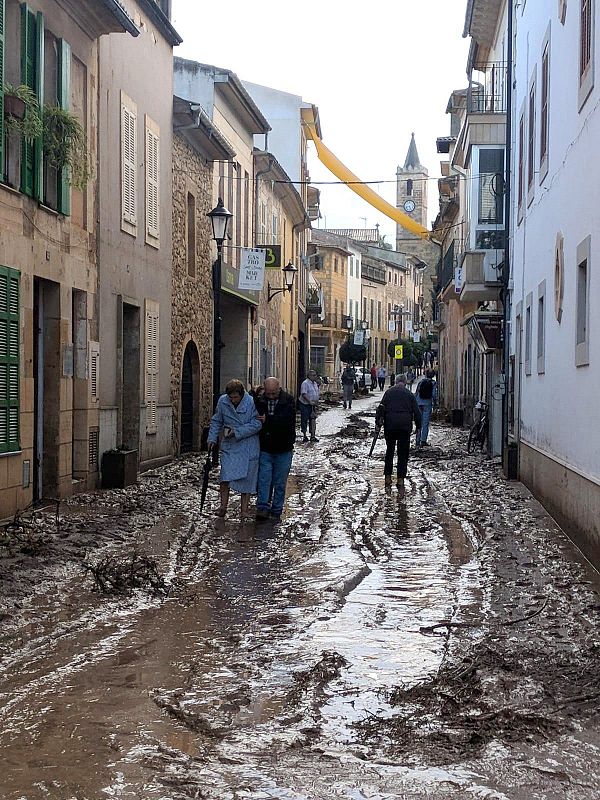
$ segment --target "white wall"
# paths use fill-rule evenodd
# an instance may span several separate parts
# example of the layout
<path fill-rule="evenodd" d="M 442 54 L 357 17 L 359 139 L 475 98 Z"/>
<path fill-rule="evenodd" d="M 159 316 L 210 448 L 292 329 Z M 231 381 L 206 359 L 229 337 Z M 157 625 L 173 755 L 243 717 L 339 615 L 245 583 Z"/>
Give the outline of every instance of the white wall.
<path fill-rule="evenodd" d="M 301 181 L 301 117 L 300 110 L 303 104 L 302 97 L 271 88 L 243 81 L 243 85 L 270 124 L 272 128 L 268 135 L 268 148 L 265 148 L 265 138 L 263 134 L 255 136 L 254 145 L 260 149 L 267 149 L 273 153 L 292 181 Z M 295 186 L 300 192 L 300 185 Z"/>
<path fill-rule="evenodd" d="M 351 247 L 347 248 L 353 255 L 354 261 L 353 274 L 350 273 L 350 269 L 351 257 L 347 258 L 347 302 L 346 313 L 350 315 L 349 306 L 351 300 L 353 309 L 352 316 L 356 318 L 358 313 L 358 319 L 362 319 L 361 280 L 361 255 L 360 251 Z M 356 310 L 356 303 L 358 308 L 358 312 Z"/>
<path fill-rule="evenodd" d="M 600 394 L 600 316 L 597 312 L 600 295 L 600 169 L 597 152 L 600 133 L 600 3 L 594 0 L 596 17 L 594 44 L 595 56 L 595 86 L 581 110 L 578 102 L 579 0 L 569 3 L 564 27 L 558 19 L 558 3 L 527 3 L 515 12 L 516 50 L 515 95 L 513 105 L 513 234 L 512 273 L 514 284 L 512 300 L 511 353 L 517 349 L 516 311 L 522 303 L 524 320 L 527 297 L 532 296 L 531 322 L 532 336 L 531 374 L 526 376 L 522 362 L 518 365 L 520 381 L 520 436 L 522 440 L 562 463 L 598 480 L 600 476 L 600 435 L 598 406 Z M 529 205 L 525 200 L 522 220 L 518 222 L 517 205 L 519 153 L 516 138 L 522 105 L 526 99 L 534 69 L 537 82 L 534 190 Z M 587 236 L 591 236 L 591 258 L 589 284 L 589 365 L 576 367 L 576 299 L 577 247 Z M 550 31 L 549 160 L 546 177 L 539 173 L 540 140 L 540 100 L 542 47 L 549 25 Z M 558 231 L 564 235 L 564 295 L 562 320 L 558 322 L 554 310 L 555 273 L 555 244 Z M 545 317 L 545 371 L 539 375 L 537 360 L 538 288 L 544 280 L 546 284 Z M 523 330 L 523 359 L 525 346 Z"/>

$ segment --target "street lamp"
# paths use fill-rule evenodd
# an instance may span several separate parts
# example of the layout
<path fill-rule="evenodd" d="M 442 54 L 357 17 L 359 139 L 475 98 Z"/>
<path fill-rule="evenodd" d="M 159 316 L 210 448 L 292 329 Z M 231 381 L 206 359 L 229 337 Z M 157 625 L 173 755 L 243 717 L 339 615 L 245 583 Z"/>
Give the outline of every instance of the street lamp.
<path fill-rule="evenodd" d="M 224 207 L 223 200 L 219 196 L 217 204 L 207 215 L 211 221 L 213 236 L 217 249 L 217 257 L 213 265 L 213 409 L 215 408 L 220 394 L 221 372 L 221 322 L 220 301 L 222 278 L 222 250 L 229 222 L 234 215 Z"/>
<path fill-rule="evenodd" d="M 365 376 L 366 366 L 367 351 L 366 336 L 366 332 L 369 327 L 369 322 L 366 320 L 362 320 L 360 323 L 360 329 L 364 332 L 363 345 L 365 348 L 365 359 L 363 359 L 362 379 L 364 382 L 363 394 L 368 395 L 368 390 Z"/>
<path fill-rule="evenodd" d="M 286 292 L 287 291 L 291 293 L 293 286 L 295 276 L 298 271 L 292 261 L 289 261 L 287 265 L 281 269 L 282 271 L 284 279 L 284 285 L 280 287 L 271 288 L 270 284 L 268 284 L 268 302 L 270 302 L 277 294 Z"/>

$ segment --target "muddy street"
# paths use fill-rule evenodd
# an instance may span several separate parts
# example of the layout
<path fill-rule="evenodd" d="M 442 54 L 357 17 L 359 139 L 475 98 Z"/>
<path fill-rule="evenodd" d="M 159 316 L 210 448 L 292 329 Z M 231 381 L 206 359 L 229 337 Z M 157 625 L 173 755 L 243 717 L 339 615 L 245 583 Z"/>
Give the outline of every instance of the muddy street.
<path fill-rule="evenodd" d="M 142 477 L 138 488 L 76 498 L 59 510 L 59 520 L 49 513 L 19 530 L 18 546 L 2 540 L 2 647 L 0 665 L 0 796 L 5 800 L 131 798 L 165 800 L 192 798 L 311 800 L 330 798 L 598 798 L 600 771 L 598 720 L 600 637 L 598 583 L 595 575 L 523 486 L 504 482 L 497 464 L 466 452 L 464 433 L 437 423 L 430 448 L 412 455 L 406 493 L 383 487 L 383 442 L 367 460 L 376 400 L 360 400 L 350 415 L 335 407 L 319 416 L 319 444 L 297 445 L 286 512 L 281 524 L 239 524 L 235 505 L 225 521 L 210 516 L 217 503 L 216 482 L 209 489 L 207 514 L 198 515 L 200 459 L 194 455 Z M 94 576 L 133 554 L 138 558 L 137 588 L 100 585 Z"/>

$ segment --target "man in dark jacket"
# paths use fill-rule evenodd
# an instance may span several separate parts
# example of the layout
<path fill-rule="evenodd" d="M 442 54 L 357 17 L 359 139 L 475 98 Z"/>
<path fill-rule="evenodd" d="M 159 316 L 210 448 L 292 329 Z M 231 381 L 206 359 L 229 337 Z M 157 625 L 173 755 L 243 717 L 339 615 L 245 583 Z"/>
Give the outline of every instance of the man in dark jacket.
<path fill-rule="evenodd" d="M 391 486 L 392 479 L 394 452 L 397 448 L 397 473 L 398 487 L 403 488 L 406 476 L 410 447 L 410 437 L 414 420 L 418 432 L 421 426 L 421 413 L 414 396 L 406 387 L 406 375 L 397 375 L 395 382 L 395 386 L 388 389 L 384 394 L 376 413 L 376 425 L 383 426 L 387 448 L 386 452 L 384 472 L 386 486 Z"/>
<path fill-rule="evenodd" d="M 296 410 L 294 398 L 282 390 L 278 380 L 271 376 L 264 381 L 264 395 L 255 401 L 258 414 L 263 426 L 260 432 L 260 455 L 257 494 L 257 520 L 280 519 L 284 506 L 286 486 L 291 466 L 296 435 Z"/>

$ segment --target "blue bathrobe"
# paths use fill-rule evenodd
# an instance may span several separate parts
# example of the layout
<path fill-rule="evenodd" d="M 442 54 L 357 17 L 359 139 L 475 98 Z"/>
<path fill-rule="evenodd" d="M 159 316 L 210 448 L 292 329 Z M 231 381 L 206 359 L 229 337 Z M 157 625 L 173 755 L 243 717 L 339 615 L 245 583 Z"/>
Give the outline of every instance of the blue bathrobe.
<path fill-rule="evenodd" d="M 215 413 L 211 420 L 208 438 L 209 443 L 215 444 L 224 427 L 230 427 L 234 432 L 235 436 L 222 439 L 220 448 L 221 458 L 221 482 L 229 482 L 232 489 L 242 493 L 256 493 L 260 447 L 258 435 L 262 425 L 258 417 L 253 398 L 246 392 L 236 409 L 226 393 L 219 398 Z"/>

